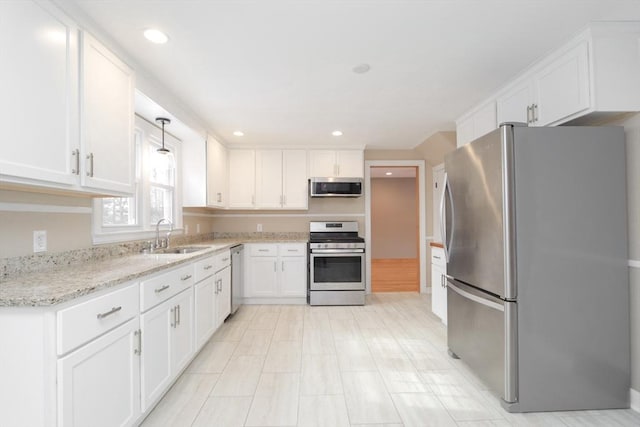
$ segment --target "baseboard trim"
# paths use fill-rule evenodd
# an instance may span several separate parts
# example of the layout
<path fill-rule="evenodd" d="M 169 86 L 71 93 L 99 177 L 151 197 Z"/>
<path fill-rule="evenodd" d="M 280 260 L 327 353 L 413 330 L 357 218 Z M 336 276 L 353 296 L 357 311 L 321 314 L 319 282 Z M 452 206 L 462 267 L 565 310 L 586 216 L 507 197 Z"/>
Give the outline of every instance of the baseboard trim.
<path fill-rule="evenodd" d="M 630 405 L 631 409 L 637 412 L 640 412 L 640 391 L 634 390 L 632 387 L 630 390 Z"/>

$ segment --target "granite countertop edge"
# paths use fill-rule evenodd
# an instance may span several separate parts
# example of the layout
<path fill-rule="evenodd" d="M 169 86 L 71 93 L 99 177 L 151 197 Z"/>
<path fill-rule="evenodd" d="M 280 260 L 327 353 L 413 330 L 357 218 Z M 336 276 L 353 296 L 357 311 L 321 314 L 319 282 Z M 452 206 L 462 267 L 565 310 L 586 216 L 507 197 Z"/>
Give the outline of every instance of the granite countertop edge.
<path fill-rule="evenodd" d="M 15 307 L 50 307 L 60 304 L 146 276 L 206 257 L 240 244 L 249 243 L 307 243 L 307 239 L 256 239 L 247 238 L 243 239 L 218 239 L 195 243 L 187 246 L 208 246 L 208 248 L 187 254 L 133 254 L 96 261 L 75 264 L 34 273 L 27 273 L 0 283 L 0 308 Z"/>

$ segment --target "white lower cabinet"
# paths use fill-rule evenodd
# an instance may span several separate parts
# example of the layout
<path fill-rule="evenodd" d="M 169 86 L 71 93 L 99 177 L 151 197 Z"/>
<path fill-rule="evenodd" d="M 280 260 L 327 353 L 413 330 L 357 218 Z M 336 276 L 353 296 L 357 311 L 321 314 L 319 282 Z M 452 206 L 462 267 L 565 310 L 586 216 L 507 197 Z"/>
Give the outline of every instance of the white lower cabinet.
<path fill-rule="evenodd" d="M 50 308 L 34 307 L 0 307 L 0 341 L 4 347 L 0 354 L 0 379 L 11 387 L 0 388 L 0 427 L 26 426 L 43 427 L 127 426 L 138 425 L 159 400 L 228 315 L 231 307 L 231 275 L 230 250 L 161 272 L 149 275 L 123 285 Z"/>
<path fill-rule="evenodd" d="M 225 320 L 229 315 L 231 310 L 231 269 L 230 264 L 214 275 L 216 287 L 216 316 L 215 329 L 217 329 Z"/>
<path fill-rule="evenodd" d="M 140 397 L 139 319 L 136 317 L 123 325 L 64 357 L 60 358 L 57 363 L 58 377 L 58 425 L 67 427 L 102 426 L 107 427 L 132 425 L 141 415 Z"/>
<path fill-rule="evenodd" d="M 193 290 L 189 288 L 140 316 L 142 334 L 141 383 L 142 410 L 145 411 L 154 404 L 163 394 L 175 378 L 190 360 L 194 350 L 192 321 L 193 311 Z"/>
<path fill-rule="evenodd" d="M 288 243 L 286 244 L 245 244 L 246 255 L 245 286 L 244 294 L 245 302 L 274 302 L 291 303 L 289 302 L 305 303 L 307 292 L 307 259 L 306 243 Z"/>
<path fill-rule="evenodd" d="M 432 301 L 432 312 L 440 318 L 444 324 L 447 324 L 447 291 L 444 276 L 446 276 L 446 263 L 444 249 L 431 246 L 431 252 L 432 266 L 431 275 Z"/>
<path fill-rule="evenodd" d="M 216 310 L 216 280 L 211 276 L 194 285 L 195 317 L 195 340 L 196 350 L 200 349 L 208 340 L 215 331 L 217 323 Z"/>

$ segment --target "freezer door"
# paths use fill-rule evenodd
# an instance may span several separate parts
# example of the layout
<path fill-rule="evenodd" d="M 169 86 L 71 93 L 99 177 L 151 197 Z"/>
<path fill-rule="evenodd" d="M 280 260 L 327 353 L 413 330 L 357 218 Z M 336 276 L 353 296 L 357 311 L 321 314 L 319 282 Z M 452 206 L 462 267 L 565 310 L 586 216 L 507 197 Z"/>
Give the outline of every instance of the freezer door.
<path fill-rule="evenodd" d="M 489 388 L 506 402 L 513 403 L 517 401 L 517 366 L 516 303 L 503 301 L 448 277 L 447 289 L 448 321 L 447 336 L 449 349 L 470 367 Z"/>
<path fill-rule="evenodd" d="M 503 200 L 505 174 L 502 164 L 511 162 L 503 151 L 503 133 L 512 139 L 512 128 L 496 130 L 449 154 L 445 159 L 445 169 L 447 174 L 445 232 L 444 240 L 448 247 L 447 273 L 459 280 L 471 284 L 506 299 L 515 299 L 515 292 L 509 292 L 505 277 L 509 266 L 505 261 L 505 227 L 509 226 L 504 214 L 505 208 L 503 204 L 509 200 Z"/>

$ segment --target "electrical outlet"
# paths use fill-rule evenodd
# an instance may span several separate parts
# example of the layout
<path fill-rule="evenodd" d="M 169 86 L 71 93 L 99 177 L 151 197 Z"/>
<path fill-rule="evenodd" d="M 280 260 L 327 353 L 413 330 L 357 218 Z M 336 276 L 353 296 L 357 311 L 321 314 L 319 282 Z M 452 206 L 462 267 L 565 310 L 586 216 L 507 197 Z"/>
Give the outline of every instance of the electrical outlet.
<path fill-rule="evenodd" d="M 263 227 L 262 224 L 257 224 L 257 230 L 258 232 L 262 232 L 263 231 Z"/>
<path fill-rule="evenodd" d="M 189 225 L 187 224 L 186 223 L 184 227 L 185 233 L 185 235 L 189 234 Z"/>
<path fill-rule="evenodd" d="M 200 225 L 198 222 L 196 225 L 196 233 L 200 233 Z"/>
<path fill-rule="evenodd" d="M 33 249 L 34 253 L 43 252 L 47 251 L 47 234 L 46 230 L 34 230 L 33 233 Z"/>

